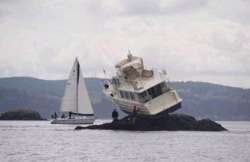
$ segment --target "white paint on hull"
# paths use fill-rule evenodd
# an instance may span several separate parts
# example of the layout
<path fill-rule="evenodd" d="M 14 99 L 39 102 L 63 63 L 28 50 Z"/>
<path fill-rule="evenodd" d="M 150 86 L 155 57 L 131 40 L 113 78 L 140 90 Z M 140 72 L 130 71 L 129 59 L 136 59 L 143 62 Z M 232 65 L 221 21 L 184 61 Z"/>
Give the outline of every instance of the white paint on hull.
<path fill-rule="evenodd" d="M 140 114 L 147 115 L 154 115 L 171 108 L 176 105 L 182 102 L 182 100 L 178 95 L 175 90 L 172 90 L 159 96 L 145 103 L 134 102 L 130 100 L 123 99 L 118 97 L 114 97 L 113 99 L 114 103 L 115 103 L 119 106 L 121 110 L 127 113 L 132 113 L 135 105 L 138 109 L 138 113 Z"/>

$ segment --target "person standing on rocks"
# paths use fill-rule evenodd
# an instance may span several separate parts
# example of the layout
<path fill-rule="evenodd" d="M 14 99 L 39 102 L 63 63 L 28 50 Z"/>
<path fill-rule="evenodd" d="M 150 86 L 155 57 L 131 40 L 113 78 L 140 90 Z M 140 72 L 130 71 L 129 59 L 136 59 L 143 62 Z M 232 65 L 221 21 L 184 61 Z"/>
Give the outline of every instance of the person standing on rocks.
<path fill-rule="evenodd" d="M 58 117 L 56 111 L 54 114 L 54 119 L 58 119 L 56 118 Z"/>
<path fill-rule="evenodd" d="M 133 108 L 132 121 L 133 125 L 134 124 L 136 120 L 138 109 L 135 105 Z"/>
<path fill-rule="evenodd" d="M 69 112 L 69 119 L 71 119 L 72 113 L 73 112 Z"/>
<path fill-rule="evenodd" d="M 113 122 L 118 120 L 118 117 L 119 115 L 116 109 L 114 109 L 112 113 Z"/>

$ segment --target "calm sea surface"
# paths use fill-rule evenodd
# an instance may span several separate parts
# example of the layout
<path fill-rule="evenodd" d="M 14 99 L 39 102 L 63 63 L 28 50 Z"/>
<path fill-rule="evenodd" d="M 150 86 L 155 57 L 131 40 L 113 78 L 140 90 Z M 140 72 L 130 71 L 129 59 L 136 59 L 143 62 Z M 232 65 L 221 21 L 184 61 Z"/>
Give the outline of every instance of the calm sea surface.
<path fill-rule="evenodd" d="M 226 132 L 204 132 L 182 131 L 177 131 L 141 132 L 94 130 L 84 130 L 74 131 L 75 126 L 65 125 L 52 125 L 47 121 L 0 121 L 0 162 L 14 161 L 18 162 L 23 161 L 82 161 L 108 161 L 136 161 L 141 162 L 145 161 L 184 162 L 212 162 L 216 161 L 227 162 L 250 162 L 250 122 L 219 122 L 230 131 Z M 104 121 L 96 121 L 100 123 Z"/>

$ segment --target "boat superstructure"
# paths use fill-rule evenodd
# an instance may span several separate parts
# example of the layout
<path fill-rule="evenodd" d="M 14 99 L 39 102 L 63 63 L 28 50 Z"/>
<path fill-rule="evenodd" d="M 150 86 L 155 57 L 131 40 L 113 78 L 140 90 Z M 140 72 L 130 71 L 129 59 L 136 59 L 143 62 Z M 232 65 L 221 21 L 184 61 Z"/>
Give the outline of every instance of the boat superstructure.
<path fill-rule="evenodd" d="M 82 73 L 79 62 L 78 62 L 77 58 L 76 58 L 71 71 L 70 74 L 69 78 L 66 83 L 64 95 L 61 102 L 60 113 L 61 117 L 56 119 L 51 122 L 53 124 L 91 124 L 95 121 L 94 113 L 90 100 Z"/>
<path fill-rule="evenodd" d="M 159 114 L 163 112 L 169 113 L 174 111 L 180 108 L 182 100 L 177 93 L 175 89 L 171 88 L 166 81 L 166 72 L 160 72 L 156 70 L 152 70 L 146 69 L 144 67 L 143 59 L 139 57 L 133 56 L 129 51 L 128 57 L 115 65 L 116 71 L 116 76 L 114 76 L 109 80 L 105 82 L 104 87 L 104 93 L 111 98 L 114 103 L 118 105 L 121 110 L 128 114 L 133 113 L 134 109 L 136 108 L 138 114 L 145 115 L 154 115 Z"/>

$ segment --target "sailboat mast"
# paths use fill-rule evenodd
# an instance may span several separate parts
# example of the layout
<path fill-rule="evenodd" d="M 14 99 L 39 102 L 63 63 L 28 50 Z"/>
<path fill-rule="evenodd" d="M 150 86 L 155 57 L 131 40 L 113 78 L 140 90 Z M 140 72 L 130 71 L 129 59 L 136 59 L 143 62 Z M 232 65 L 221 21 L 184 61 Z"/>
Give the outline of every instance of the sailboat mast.
<path fill-rule="evenodd" d="M 80 76 L 79 78 L 80 74 L 80 66 L 78 60 L 77 61 L 77 68 L 76 66 L 77 70 L 76 68 L 77 72 L 76 86 L 76 108 L 77 114 L 79 112 L 78 109 L 78 94 L 79 80 Z"/>

